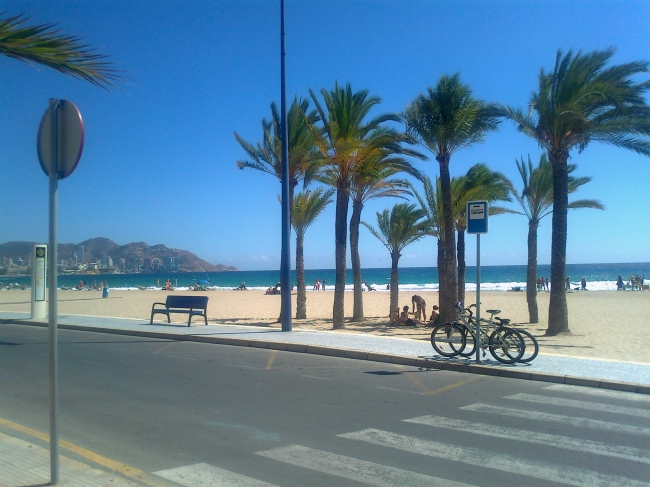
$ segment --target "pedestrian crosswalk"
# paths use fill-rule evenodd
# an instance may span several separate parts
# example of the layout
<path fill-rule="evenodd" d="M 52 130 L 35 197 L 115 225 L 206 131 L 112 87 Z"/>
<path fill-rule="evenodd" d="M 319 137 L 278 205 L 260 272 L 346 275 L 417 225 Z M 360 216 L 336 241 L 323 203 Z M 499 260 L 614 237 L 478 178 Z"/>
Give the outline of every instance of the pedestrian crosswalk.
<path fill-rule="evenodd" d="M 650 451 L 649 396 L 573 386 L 551 385 L 534 394 L 522 393 L 507 395 L 491 401 L 460 406 L 456 414 L 418 416 L 403 419 L 404 428 L 369 428 L 332 435 L 345 443 L 335 442 L 336 448 L 315 449 L 297 443 L 255 452 L 258 456 L 289 468 L 298 468 L 320 477 L 321 482 L 313 485 L 346 485 L 345 480 L 372 486 L 487 487 L 509 483 L 513 485 L 563 485 L 581 487 L 650 487 Z M 158 472 L 163 477 L 189 487 L 213 485 L 224 487 L 274 487 L 283 485 L 282 479 L 252 478 L 203 464 Z M 604 411 L 610 420 L 596 419 L 588 416 L 602 417 Z"/>
<path fill-rule="evenodd" d="M 532 431 L 472 422 L 437 416 L 423 416 L 416 418 L 404 420 L 408 422 L 453 430 L 497 438 L 502 438 L 548 446 L 598 455 L 609 456 L 650 464 L 650 450 L 608 444 L 603 442 L 573 438 L 565 436 L 542 433 Z"/>

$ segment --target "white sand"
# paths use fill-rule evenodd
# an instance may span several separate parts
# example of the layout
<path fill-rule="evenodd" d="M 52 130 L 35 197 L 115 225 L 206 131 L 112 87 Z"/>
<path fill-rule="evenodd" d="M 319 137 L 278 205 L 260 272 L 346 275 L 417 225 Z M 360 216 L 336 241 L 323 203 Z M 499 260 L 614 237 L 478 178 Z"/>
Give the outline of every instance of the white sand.
<path fill-rule="evenodd" d="M 606 291 L 574 292 L 567 295 L 571 333 L 552 337 L 543 336 L 547 326 L 549 293 L 538 294 L 540 324 L 529 324 L 525 293 L 482 291 L 481 296 L 482 310 L 497 308 L 502 310 L 501 316 L 520 324 L 538 337 L 541 347 L 540 353 L 605 359 L 650 364 L 650 292 L 628 291 L 624 292 Z M 111 291 L 108 299 L 102 299 L 99 291 L 59 291 L 59 314 L 67 314 L 149 319 L 152 303 L 164 302 L 168 291 Z M 265 295 L 260 291 L 240 291 L 221 290 L 197 293 L 183 292 L 183 294 L 202 294 L 210 296 L 208 314 L 209 321 L 230 324 L 247 324 L 260 326 L 281 327 L 275 321 L 279 315 L 280 295 Z M 397 328 L 388 326 L 389 292 L 363 292 L 365 319 L 362 323 L 346 323 L 346 329 L 340 332 L 369 333 L 381 335 L 407 337 L 420 340 L 429 340 L 430 328 Z M 294 320 L 294 329 L 306 329 L 331 330 L 333 291 L 321 292 L 307 291 L 307 320 Z M 30 311 L 30 291 L 0 291 L 0 311 Z M 427 303 L 427 313 L 438 300 L 437 291 L 421 293 Z M 353 294 L 346 291 L 345 300 L 346 316 L 352 317 Z M 411 292 L 400 292 L 400 306 L 410 305 Z M 177 315 L 171 320 L 181 322 L 187 319 L 185 315 Z M 474 302 L 475 294 L 468 292 L 466 302 Z M 295 295 L 292 310 L 295 316 Z"/>

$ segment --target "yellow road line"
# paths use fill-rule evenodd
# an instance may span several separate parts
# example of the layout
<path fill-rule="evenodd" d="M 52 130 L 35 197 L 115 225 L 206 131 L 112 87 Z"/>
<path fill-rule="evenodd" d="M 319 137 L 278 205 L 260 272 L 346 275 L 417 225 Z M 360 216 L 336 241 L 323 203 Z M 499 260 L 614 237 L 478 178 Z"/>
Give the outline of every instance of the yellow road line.
<path fill-rule="evenodd" d="M 416 377 L 411 373 L 407 373 L 409 374 L 406 374 L 408 378 L 414 382 L 421 390 L 428 394 L 429 392 L 427 387 Z"/>
<path fill-rule="evenodd" d="M 277 353 L 277 350 L 272 350 L 270 355 L 269 360 L 265 368 L 265 370 L 270 370 L 272 367 L 275 357 Z"/>
<path fill-rule="evenodd" d="M 426 392 L 427 395 L 433 395 L 437 394 L 456 388 L 477 380 L 481 378 L 481 376 L 475 376 L 477 377 L 472 377 L 443 387 Z"/>
<path fill-rule="evenodd" d="M 171 341 L 171 342 L 164 345 L 160 348 L 157 350 L 153 352 L 153 354 L 157 354 L 169 348 L 173 345 L 179 342 L 175 341 Z"/>
<path fill-rule="evenodd" d="M 152 487 L 169 487 L 169 483 L 152 478 L 144 472 L 128 465 L 118 462 L 102 456 L 94 452 L 64 440 L 59 440 L 59 446 L 77 454 L 97 464 L 136 480 Z M 22 425 L 2 418 L 0 418 L 0 425 L 13 429 L 37 438 L 48 443 L 50 438 L 49 435 L 37 430 Z"/>

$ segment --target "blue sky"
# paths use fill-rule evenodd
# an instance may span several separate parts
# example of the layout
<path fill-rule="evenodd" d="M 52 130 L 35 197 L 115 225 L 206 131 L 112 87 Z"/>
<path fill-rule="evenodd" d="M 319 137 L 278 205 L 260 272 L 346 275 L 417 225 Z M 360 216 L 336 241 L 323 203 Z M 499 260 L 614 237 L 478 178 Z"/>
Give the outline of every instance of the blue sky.
<path fill-rule="evenodd" d="M 182 1 L 113 0 L 59 1 L 14 0 L 0 3 L 8 14 L 26 13 L 34 23 L 54 22 L 66 33 L 77 35 L 113 60 L 126 74 L 119 90 L 107 91 L 50 70 L 0 56 L 0 242 L 15 240 L 46 241 L 48 233 L 48 182 L 36 158 L 36 131 L 50 97 L 72 100 L 82 111 L 86 130 L 84 153 L 75 173 L 59 184 L 59 240 L 76 243 L 99 235 L 123 244 L 137 240 L 186 249 L 213 263 L 224 263 L 245 270 L 279 268 L 280 248 L 279 182 L 266 174 L 237 170 L 234 162 L 246 156 L 233 137 L 234 130 L 253 143 L 261 138 L 261 119 L 270 115 L 269 104 L 280 99 L 279 64 L 279 1 L 262 0 Z M 591 50 L 617 46 L 614 63 L 650 59 L 650 2 L 643 0 L 607 1 L 496 1 L 352 0 L 346 1 L 286 0 L 287 96 L 307 96 L 309 90 L 331 89 L 337 80 L 383 98 L 375 113 L 398 112 L 442 75 L 458 72 L 479 98 L 525 108 L 541 67 L 552 69 L 557 49 Z M 600 199 L 607 211 L 581 210 L 570 213 L 567 263 L 650 262 L 650 220 L 642 205 L 649 197 L 650 159 L 594 142 L 581 154 L 571 153 L 578 174 L 594 177 L 575 196 Z M 459 153 L 451 160 L 452 175 L 460 175 L 476 162 L 484 162 L 517 182 L 515 159 L 529 154 L 537 162 L 541 150 L 506 121 L 485 143 Z M 517 215 L 491 218 L 489 234 L 481 239 L 482 265 L 526 264 L 527 219 Z M 306 268 L 334 268 L 334 203 L 306 233 Z M 436 240 L 429 238 L 406 248 L 400 266 L 435 266 Z M 389 267 L 388 251 L 363 228 L 360 243 L 363 267 Z M 542 222 L 539 235 L 539 263 L 550 262 L 550 217 Z M 398 201 L 381 198 L 368 204 L 361 218 L 374 224 L 375 214 Z M 416 165 L 432 178 L 439 173 L 434 157 Z M 475 262 L 474 238 L 468 240 L 468 265 Z"/>

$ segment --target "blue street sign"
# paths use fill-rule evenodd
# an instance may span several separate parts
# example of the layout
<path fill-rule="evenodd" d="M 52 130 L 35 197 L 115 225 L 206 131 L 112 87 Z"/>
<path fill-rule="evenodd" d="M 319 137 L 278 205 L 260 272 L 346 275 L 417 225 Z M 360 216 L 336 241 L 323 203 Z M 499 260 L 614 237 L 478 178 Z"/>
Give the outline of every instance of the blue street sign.
<path fill-rule="evenodd" d="M 471 201 L 467 203 L 466 213 L 467 217 L 467 234 L 484 234 L 488 233 L 488 201 Z"/>

